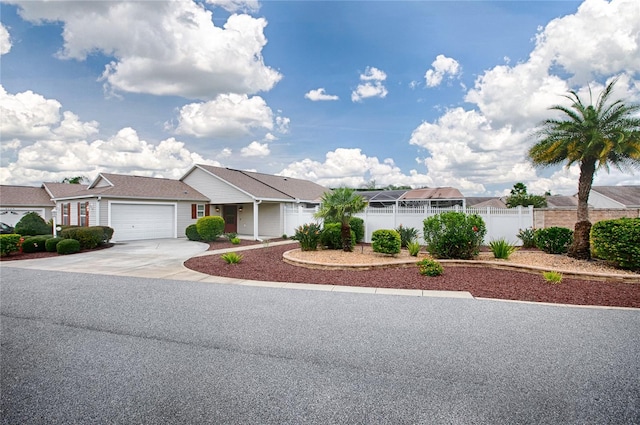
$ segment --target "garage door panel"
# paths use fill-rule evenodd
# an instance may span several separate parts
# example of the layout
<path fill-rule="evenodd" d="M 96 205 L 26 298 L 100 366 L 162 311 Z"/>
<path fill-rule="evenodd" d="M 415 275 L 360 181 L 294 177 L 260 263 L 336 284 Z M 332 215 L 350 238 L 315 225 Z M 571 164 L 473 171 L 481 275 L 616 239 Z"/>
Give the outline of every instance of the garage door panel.
<path fill-rule="evenodd" d="M 171 238 L 175 237 L 175 206 L 171 204 L 111 204 L 111 226 L 114 230 L 114 240 L 119 241 L 148 239 Z"/>

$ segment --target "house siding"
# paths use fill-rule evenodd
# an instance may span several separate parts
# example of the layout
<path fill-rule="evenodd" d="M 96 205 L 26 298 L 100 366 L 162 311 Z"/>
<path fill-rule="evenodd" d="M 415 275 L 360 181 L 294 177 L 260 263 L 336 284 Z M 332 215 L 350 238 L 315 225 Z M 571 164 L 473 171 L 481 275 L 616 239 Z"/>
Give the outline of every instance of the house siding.
<path fill-rule="evenodd" d="M 605 196 L 595 191 L 591 191 L 589 197 L 589 205 L 594 208 L 600 209 L 600 208 L 604 209 L 609 208 L 624 208 L 624 205 Z"/>
<path fill-rule="evenodd" d="M 196 168 L 188 175 L 182 181 L 195 189 L 210 199 L 212 205 L 224 203 L 238 203 L 253 202 L 252 197 L 231 186 L 227 183 L 222 181 L 218 178 L 198 168 Z"/>
<path fill-rule="evenodd" d="M 259 231 L 261 236 L 280 236 L 283 232 L 283 228 L 281 225 L 281 207 L 279 203 L 263 203 L 259 205 Z"/>
<path fill-rule="evenodd" d="M 196 223 L 197 219 L 192 219 L 191 208 L 192 202 L 187 203 L 185 202 L 177 202 L 177 228 L 176 230 L 178 238 L 186 237 L 185 231 L 188 226 Z"/>

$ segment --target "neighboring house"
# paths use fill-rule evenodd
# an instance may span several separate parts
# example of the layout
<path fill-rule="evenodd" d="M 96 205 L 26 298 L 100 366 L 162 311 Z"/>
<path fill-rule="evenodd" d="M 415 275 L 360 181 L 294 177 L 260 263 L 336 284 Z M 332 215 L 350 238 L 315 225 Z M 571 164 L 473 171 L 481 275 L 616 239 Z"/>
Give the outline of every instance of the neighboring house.
<path fill-rule="evenodd" d="M 497 197 L 465 197 L 466 207 L 471 208 L 488 208 L 486 207 L 495 208 L 508 208 L 503 198 Z"/>
<path fill-rule="evenodd" d="M 397 205 L 398 199 L 408 191 L 401 189 L 399 190 L 364 190 L 356 191 L 356 194 L 362 196 L 367 202 L 369 207 L 376 208 L 382 208 Z"/>
<path fill-rule="evenodd" d="M 589 196 L 589 205 L 595 208 L 618 209 L 640 208 L 640 185 L 627 186 L 593 186 Z"/>
<path fill-rule="evenodd" d="M 465 208 L 465 199 L 461 192 L 458 189 L 450 187 L 438 187 L 434 188 L 425 188 L 409 190 L 398 199 L 399 205 L 405 207 L 421 206 L 423 205 L 430 208 L 448 208 L 458 206 Z"/>
<path fill-rule="evenodd" d="M 192 187 L 210 199 L 210 214 L 224 217 L 225 223 L 225 232 L 232 232 L 245 235 L 251 235 L 256 241 L 262 236 L 269 237 L 281 236 L 284 232 L 284 216 L 285 206 L 301 205 L 309 208 L 318 204 L 322 195 L 330 189 L 306 180 L 292 178 L 206 165 L 195 165 L 179 180 Z"/>
<path fill-rule="evenodd" d="M 37 212 L 45 221 L 49 221 L 52 217 L 52 211 L 55 205 L 46 191 L 41 187 L 4 185 L 0 185 L 0 221 L 14 227 L 25 214 L 29 212 Z"/>
<path fill-rule="evenodd" d="M 195 222 L 197 217 L 206 214 L 206 206 L 209 202 L 208 198 L 183 182 L 169 179 L 102 173 L 89 185 L 75 185 L 63 183 L 44 183 L 43 187 L 50 193 L 56 205 L 55 217 L 57 225 L 70 225 L 87 226 L 102 225 L 114 228 L 113 242 L 119 242 L 130 240 L 168 238 L 182 237 L 187 226 Z"/>
<path fill-rule="evenodd" d="M 549 195 L 545 197 L 547 204 L 546 208 L 553 209 L 577 209 L 578 199 L 577 201 L 577 196 L 553 195 Z"/>

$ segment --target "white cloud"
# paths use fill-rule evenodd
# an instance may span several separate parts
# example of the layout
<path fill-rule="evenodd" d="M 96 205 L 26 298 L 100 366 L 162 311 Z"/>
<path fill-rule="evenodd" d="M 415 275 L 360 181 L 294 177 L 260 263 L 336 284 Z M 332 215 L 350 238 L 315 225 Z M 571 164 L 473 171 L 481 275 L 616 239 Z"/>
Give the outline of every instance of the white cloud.
<path fill-rule="evenodd" d="M 351 94 L 351 100 L 354 102 L 360 102 L 366 98 L 375 97 L 384 98 L 389 92 L 383 84 L 387 77 L 386 73 L 374 67 L 367 67 L 364 74 L 360 74 L 360 80 L 364 82 L 364 84 L 359 84 L 355 90 Z"/>
<path fill-rule="evenodd" d="M 442 80 L 446 75 L 450 80 L 461 75 L 461 68 L 459 64 L 455 59 L 449 58 L 441 54 L 436 57 L 436 58 L 432 64 L 432 69 L 427 70 L 425 77 L 427 87 L 435 87 L 441 84 Z"/>
<path fill-rule="evenodd" d="M 326 94 L 324 88 L 318 88 L 320 89 L 311 90 L 303 96 L 312 101 L 328 101 L 339 100 L 339 97 L 336 95 L 332 95 Z"/>
<path fill-rule="evenodd" d="M 256 129 L 272 130 L 274 126 L 273 112 L 262 98 L 258 96 L 249 97 L 245 95 L 233 94 L 221 94 L 216 99 L 202 103 L 192 103 L 184 106 L 179 110 L 178 124 L 175 130 L 176 134 L 186 134 L 198 137 L 234 137 L 251 134 Z"/>
<path fill-rule="evenodd" d="M 215 161 L 209 161 L 185 148 L 184 143 L 171 138 L 162 141 L 156 145 L 140 139 L 137 133 L 132 128 L 123 128 L 115 135 L 106 140 L 80 141 L 43 140 L 18 150 L 17 159 L 0 169 L 0 181 L 4 184 L 27 184 L 36 185 L 46 181 L 59 181 L 70 175 L 83 175 L 93 178 L 101 171 L 172 178 L 179 178 L 195 163 L 221 164 Z"/>
<path fill-rule="evenodd" d="M 280 133 L 285 134 L 289 132 L 290 118 L 286 117 L 278 116 L 276 118 L 276 125 L 277 129 Z"/>
<path fill-rule="evenodd" d="M 230 12 L 244 11 L 251 12 L 257 12 L 260 8 L 260 3 L 256 0 L 205 0 L 209 4 L 219 6 Z"/>
<path fill-rule="evenodd" d="M 365 81 L 385 81 L 387 77 L 386 73 L 374 67 L 368 67 L 365 69 L 365 73 L 360 75 L 360 80 Z"/>
<path fill-rule="evenodd" d="M 267 41 L 263 31 L 267 24 L 266 19 L 236 14 L 231 15 L 222 27 L 215 26 L 210 11 L 194 1 L 168 1 L 52 2 L 19 2 L 21 17 L 38 24 L 45 20 L 63 22 L 64 48 L 59 54 L 61 58 L 84 60 L 90 53 L 101 52 L 115 58 L 106 68 L 102 76 L 108 90 L 159 95 L 174 95 L 196 99 L 212 99 L 222 93 L 253 93 L 270 90 L 281 78 L 281 74 L 264 64 L 262 50 Z"/>
<path fill-rule="evenodd" d="M 12 45 L 10 35 L 8 31 L 5 26 L 0 23 L 0 55 L 3 55 L 7 53 L 11 50 Z"/>
<path fill-rule="evenodd" d="M 241 156 L 246 157 L 265 157 L 270 154 L 270 150 L 267 143 L 261 143 L 254 141 L 247 146 L 241 149 Z"/>
<path fill-rule="evenodd" d="M 353 149 L 339 148 L 326 154 L 325 162 L 314 161 L 308 158 L 290 164 L 278 174 L 285 176 L 310 180 L 328 187 L 346 186 L 351 187 L 359 187 L 375 179 L 377 186 L 398 185 L 408 185 L 418 187 L 430 185 L 434 182 L 428 176 L 420 174 L 416 170 L 411 170 L 409 175 L 404 175 L 391 158 L 384 159 L 381 163 L 376 157 L 369 157 L 362 153 L 361 149 Z"/>
<path fill-rule="evenodd" d="M 68 111 L 64 111 L 62 122 L 60 118 L 61 104 L 56 100 L 46 98 L 31 91 L 27 91 L 15 94 L 7 93 L 2 85 L 0 85 L 0 132 L 4 140 L 19 139 L 24 142 L 34 141 L 40 139 L 72 139 L 76 140 L 85 138 L 98 132 L 98 125 L 97 121 L 81 122 L 78 116 Z"/>
<path fill-rule="evenodd" d="M 591 87 L 595 99 L 606 83 L 602 77 L 621 75 L 613 97 L 637 101 L 640 97 L 640 84 L 631 77 L 640 73 L 640 10 L 634 2 L 622 0 L 586 0 L 575 14 L 553 20 L 538 32 L 535 45 L 528 60 L 509 66 L 509 61 L 486 71 L 476 79 L 474 87 L 467 92 L 464 100 L 476 106 L 471 111 L 458 108 L 448 110 L 433 123 L 424 123 L 414 130 L 410 143 L 426 150 L 426 155 L 419 160 L 427 166 L 427 175 L 439 185 L 449 185 L 460 188 L 467 195 L 485 193 L 500 185 L 510 186 L 522 180 L 531 189 L 541 193 L 549 189 L 554 193 L 575 193 L 577 185 L 576 170 L 535 170 L 526 159 L 527 151 L 535 141 L 530 136 L 540 122 L 555 114 L 547 108 L 567 101 L 562 96 L 571 88 L 577 90 L 583 99 L 589 100 L 587 82 Z M 612 170 L 616 178 L 611 180 L 603 170 L 596 175 L 596 181 L 637 181 L 637 176 L 626 177 Z M 437 71 L 447 69 L 443 66 L 435 66 L 431 75 L 433 85 L 440 82 Z M 555 72 L 559 67 L 572 76 L 568 81 Z M 579 40 L 579 48 L 570 40 Z"/>

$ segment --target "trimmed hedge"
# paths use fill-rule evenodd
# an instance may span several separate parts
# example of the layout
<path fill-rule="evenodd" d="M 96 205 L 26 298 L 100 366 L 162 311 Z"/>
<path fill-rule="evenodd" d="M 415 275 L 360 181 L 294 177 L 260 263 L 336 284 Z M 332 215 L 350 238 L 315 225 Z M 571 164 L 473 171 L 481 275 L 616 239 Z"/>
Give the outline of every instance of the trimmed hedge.
<path fill-rule="evenodd" d="M 46 248 L 46 243 L 47 239 L 51 239 L 43 236 L 34 236 L 26 238 L 22 244 L 22 252 L 26 253 L 45 252 Z"/>
<path fill-rule="evenodd" d="M 64 239 L 57 244 L 56 249 L 57 253 L 61 255 L 65 255 L 72 254 L 76 253 L 80 251 L 80 242 L 74 239 Z"/>
<path fill-rule="evenodd" d="M 534 234 L 534 240 L 537 247 L 546 253 L 555 254 L 561 254 L 566 253 L 573 240 L 573 231 L 570 229 L 562 227 L 550 227 L 548 228 L 537 229 Z"/>
<path fill-rule="evenodd" d="M 185 230 L 185 234 L 187 238 L 191 241 L 201 241 L 202 239 L 199 234 L 197 228 L 196 224 L 192 224 L 188 226 L 187 226 Z"/>
<path fill-rule="evenodd" d="M 18 252 L 19 248 L 18 244 L 20 243 L 21 235 L 17 234 L 2 234 L 0 237 L 0 255 L 4 256 L 9 255 L 13 252 Z"/>
<path fill-rule="evenodd" d="M 106 233 L 103 226 L 92 226 L 90 227 L 73 227 L 67 228 L 61 231 L 59 236 L 64 239 L 72 239 L 76 240 L 80 243 L 81 249 L 92 249 L 103 243 L 106 236 Z"/>
<path fill-rule="evenodd" d="M 626 269 L 640 269 L 640 218 L 622 218 L 611 220 L 605 220 L 595 223 L 592 227 L 590 236 L 593 256 L 599 258 L 613 262 L 618 267 Z"/>
<path fill-rule="evenodd" d="M 341 232 L 342 224 L 333 222 L 335 223 L 325 223 L 322 231 L 320 237 L 320 243 L 329 249 L 338 250 L 343 248 Z M 351 231 L 351 244 L 352 250 L 356 243 L 356 235 L 353 229 Z"/>
<path fill-rule="evenodd" d="M 23 236 L 36 235 L 41 235 L 48 234 L 52 233 L 52 227 L 48 224 L 45 221 L 38 213 L 34 212 L 30 212 L 25 214 L 15 226 L 14 232 Z"/>
<path fill-rule="evenodd" d="M 372 237 L 372 248 L 374 252 L 392 255 L 395 255 L 401 252 L 401 238 L 397 231 L 388 229 L 380 229 L 373 232 Z"/>
<path fill-rule="evenodd" d="M 206 216 L 198 219 L 196 223 L 196 228 L 199 235 L 204 242 L 209 242 L 217 240 L 224 232 L 225 223 L 223 218 L 219 216 Z"/>
<path fill-rule="evenodd" d="M 48 252 L 57 252 L 56 247 L 59 242 L 63 240 L 63 238 L 57 237 L 52 237 L 54 238 L 50 238 L 45 241 L 45 250 Z"/>

